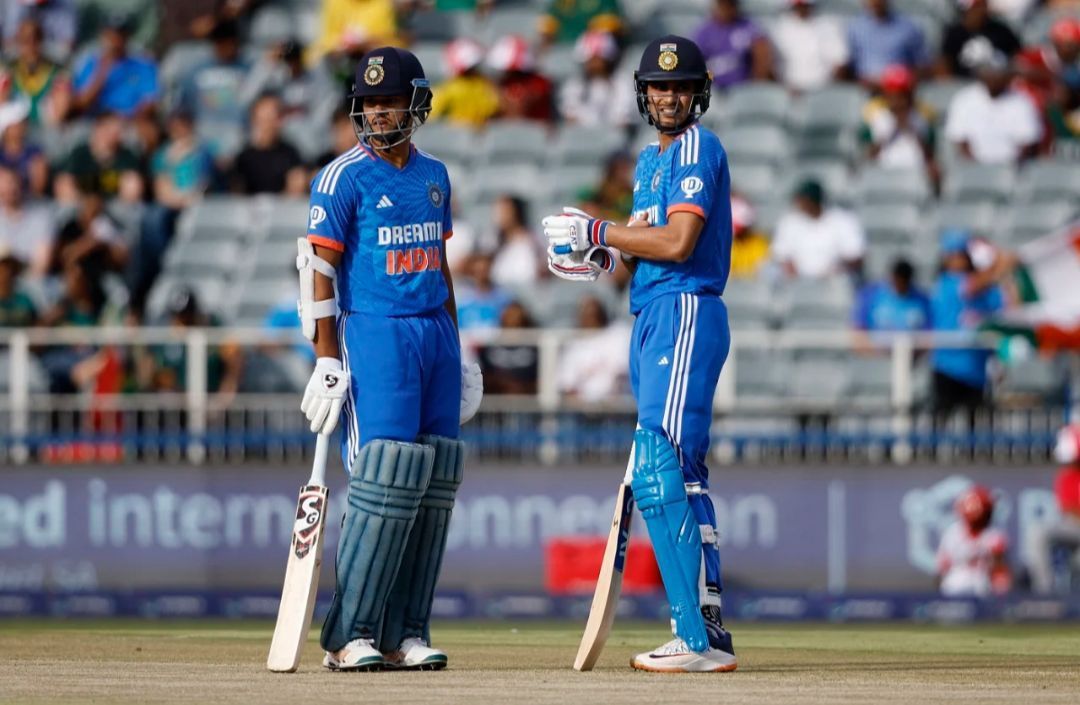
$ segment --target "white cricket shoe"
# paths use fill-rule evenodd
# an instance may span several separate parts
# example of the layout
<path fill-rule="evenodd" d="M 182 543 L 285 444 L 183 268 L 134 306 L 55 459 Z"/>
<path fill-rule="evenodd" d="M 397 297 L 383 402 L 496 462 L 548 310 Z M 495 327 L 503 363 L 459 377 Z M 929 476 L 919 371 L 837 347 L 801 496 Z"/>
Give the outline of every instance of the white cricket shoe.
<path fill-rule="evenodd" d="M 693 652 L 683 639 L 677 637 L 652 651 L 640 654 L 631 659 L 630 665 L 635 669 L 654 672 L 671 673 L 722 672 L 734 671 L 737 667 L 737 660 L 733 654 L 711 647 L 703 652 Z"/>
<path fill-rule="evenodd" d="M 356 639 L 349 642 L 340 650 L 336 652 L 326 652 L 323 662 L 323 666 L 333 671 L 377 671 L 386 668 L 386 661 L 382 654 L 373 646 L 375 640 L 369 639 Z"/>
<path fill-rule="evenodd" d="M 409 670 L 439 670 L 445 668 L 448 662 L 446 653 L 438 649 L 431 647 L 422 639 L 413 637 L 405 639 L 396 651 L 384 654 L 388 667 Z"/>

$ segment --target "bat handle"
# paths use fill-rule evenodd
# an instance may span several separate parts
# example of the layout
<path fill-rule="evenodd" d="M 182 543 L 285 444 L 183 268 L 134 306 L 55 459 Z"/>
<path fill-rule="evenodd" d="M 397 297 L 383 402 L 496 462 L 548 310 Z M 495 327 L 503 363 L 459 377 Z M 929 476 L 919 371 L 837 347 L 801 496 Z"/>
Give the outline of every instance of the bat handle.
<path fill-rule="evenodd" d="M 552 247 L 555 254 L 561 255 L 565 255 L 572 254 L 573 250 L 570 245 L 558 245 Z"/>
<path fill-rule="evenodd" d="M 326 467 L 329 445 L 329 436 L 325 434 L 318 434 L 317 438 L 314 458 L 311 476 L 309 480 L 309 485 L 314 485 L 325 486 Z"/>

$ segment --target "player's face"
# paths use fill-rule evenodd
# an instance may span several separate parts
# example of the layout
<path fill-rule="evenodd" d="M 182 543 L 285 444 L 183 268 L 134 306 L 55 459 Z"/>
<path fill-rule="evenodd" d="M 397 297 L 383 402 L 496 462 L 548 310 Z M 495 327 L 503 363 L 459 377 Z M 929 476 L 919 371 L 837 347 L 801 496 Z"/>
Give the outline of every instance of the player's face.
<path fill-rule="evenodd" d="M 380 138 L 387 143 L 395 142 L 400 136 L 401 131 L 408 127 L 410 118 L 408 110 L 411 99 L 407 96 L 375 96 L 364 98 L 363 107 L 365 120 L 371 128 L 372 136 L 376 141 Z"/>
<path fill-rule="evenodd" d="M 661 81 L 648 83 L 646 88 L 647 104 L 653 119 L 660 128 L 667 129 L 672 129 L 684 124 L 689 116 L 696 87 L 694 81 Z"/>

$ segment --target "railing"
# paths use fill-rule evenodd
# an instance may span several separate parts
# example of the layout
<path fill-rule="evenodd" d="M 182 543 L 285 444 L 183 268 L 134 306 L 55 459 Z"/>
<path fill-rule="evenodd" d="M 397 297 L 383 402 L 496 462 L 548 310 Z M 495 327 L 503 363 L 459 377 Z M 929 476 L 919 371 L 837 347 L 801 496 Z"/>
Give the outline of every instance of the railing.
<path fill-rule="evenodd" d="M 136 328 L 104 327 L 0 330 L 0 356 L 7 356 L 6 393 L 0 400 L 0 460 L 8 462 L 136 459 L 186 461 L 263 459 L 277 462 L 297 459 L 310 452 L 311 438 L 299 409 L 299 392 L 216 394 L 208 389 L 208 361 L 213 347 L 229 343 L 251 352 L 269 349 L 287 352 L 303 342 L 296 333 L 242 328 Z M 1051 399 L 999 400 L 992 419 L 974 429 L 934 426 L 917 382 L 926 367 L 917 363 L 931 348 L 992 348 L 997 341 L 966 334 L 884 334 L 868 339 L 847 331 L 737 331 L 714 398 L 714 452 L 718 459 L 853 458 L 905 462 L 916 456 L 949 457 L 959 451 L 1018 461 L 1045 460 L 1057 427 L 1079 407 L 1074 383 L 1080 379 L 1080 356 L 1058 358 L 1064 376 L 1061 391 Z M 486 395 L 479 417 L 463 431 L 481 457 L 506 460 L 536 458 L 548 463 L 625 455 L 636 409 L 629 394 L 619 394 L 600 403 L 585 403 L 562 394 L 557 379 L 564 345 L 589 331 L 545 329 L 500 331 L 484 336 L 465 336 L 467 350 L 484 345 L 535 346 L 538 352 L 538 383 L 535 395 Z M 181 393 L 53 394 L 34 388 L 34 351 L 50 346 L 90 346 L 126 349 L 183 344 L 187 385 Z M 745 394 L 739 391 L 740 365 L 753 363 L 753 356 L 777 353 L 848 360 L 888 358 L 887 394 L 854 397 Z M 806 380 L 779 380 L 776 387 L 787 390 Z"/>

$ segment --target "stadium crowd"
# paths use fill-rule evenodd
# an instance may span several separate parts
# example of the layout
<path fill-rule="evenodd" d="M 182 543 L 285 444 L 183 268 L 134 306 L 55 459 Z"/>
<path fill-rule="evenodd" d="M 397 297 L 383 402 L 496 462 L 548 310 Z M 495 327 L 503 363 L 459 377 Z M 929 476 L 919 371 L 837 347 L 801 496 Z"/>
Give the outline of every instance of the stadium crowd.
<path fill-rule="evenodd" d="M 303 199 L 313 173 L 356 141 L 343 97 L 357 58 L 374 45 L 412 45 L 434 79 L 435 106 L 417 141 L 450 165 L 460 215 L 447 254 L 457 275 L 460 325 L 473 338 L 492 393 L 536 392 L 537 350 L 484 343 L 485 332 L 554 324 L 588 329 L 565 354 L 591 361 L 572 366 L 584 379 L 561 379 L 560 387 L 596 401 L 624 389 L 626 371 L 611 368 L 626 346 L 625 268 L 592 295 L 557 308 L 533 295 L 549 276 L 538 233 L 539 209 L 566 197 L 597 215 L 624 221 L 631 213 L 634 152 L 649 135 L 638 117 L 630 74 L 641 40 L 671 29 L 694 37 L 708 55 L 716 94 L 708 121 L 730 148 L 735 239 L 731 290 L 734 327 L 779 322 L 740 318 L 739 293 L 795 280 L 845 283 L 838 315 L 801 322 L 803 327 L 922 330 L 965 328 L 1014 302 L 1012 240 L 992 242 L 993 224 L 916 220 L 899 244 L 878 236 L 886 232 L 860 179 L 895 172 L 897 188 L 917 185 L 913 210 L 954 199 L 952 173 L 1023 171 L 1033 163 L 1066 163 L 1080 155 L 1080 2 L 1073 0 L 686 0 L 664 4 L 623 0 L 354 0 L 294 1 L 8 0 L 2 18 L 4 65 L 0 85 L 0 326 L 234 323 L 195 285 L 158 292 L 184 217 L 220 195 Z M 559 134 L 607 135 L 615 146 L 540 199 L 529 182 L 501 181 L 501 191 L 470 188 L 473 175 L 506 167 L 484 135 L 538 127 L 551 136 L 530 159 L 546 159 Z M 982 401 L 987 355 L 970 350 L 934 354 L 935 388 L 952 404 L 972 408 Z M 53 391 L 87 389 L 117 363 L 91 348 L 39 353 Z M 161 349 L 122 363 L 116 387 L 156 391 L 183 388 L 182 364 Z M 215 391 L 237 391 L 243 362 L 238 351 L 218 351 Z M 289 312 L 269 305 L 288 294 L 288 257 L 281 261 L 282 296 L 267 304 L 266 326 L 290 325 Z M 859 101 L 825 105 L 840 119 L 813 124 L 813 106 L 832 95 Z M 483 145 L 492 162 L 482 164 L 470 145 Z M 1073 215 L 1071 200 L 1057 224 Z"/>

